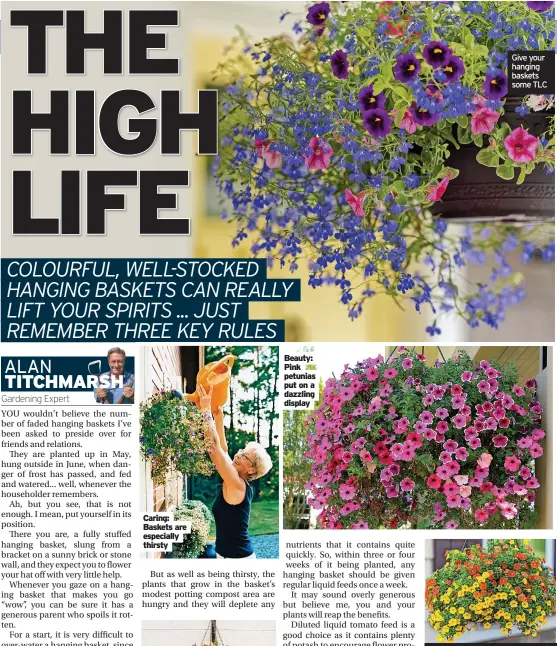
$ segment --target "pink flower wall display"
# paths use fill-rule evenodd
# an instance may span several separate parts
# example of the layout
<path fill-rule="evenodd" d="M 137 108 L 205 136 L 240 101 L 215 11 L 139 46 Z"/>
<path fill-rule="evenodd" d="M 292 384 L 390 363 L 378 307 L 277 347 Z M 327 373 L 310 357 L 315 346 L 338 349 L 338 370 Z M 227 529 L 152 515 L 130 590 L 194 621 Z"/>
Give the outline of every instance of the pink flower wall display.
<path fill-rule="evenodd" d="M 536 522 L 535 490 L 542 485 L 536 472 L 536 461 L 543 453 L 542 408 L 536 398 L 536 380 L 520 384 L 516 367 L 483 361 L 477 364 L 463 351 L 447 362 L 428 366 L 423 356 L 400 347 L 386 362 L 381 356 L 359 362 L 352 368 L 347 366 L 340 377 L 327 379 L 319 407 L 306 418 L 309 448 L 305 457 L 312 462 L 312 475 L 307 485 L 311 506 L 319 510 L 319 526 L 332 529 L 387 528 L 533 528 Z"/>

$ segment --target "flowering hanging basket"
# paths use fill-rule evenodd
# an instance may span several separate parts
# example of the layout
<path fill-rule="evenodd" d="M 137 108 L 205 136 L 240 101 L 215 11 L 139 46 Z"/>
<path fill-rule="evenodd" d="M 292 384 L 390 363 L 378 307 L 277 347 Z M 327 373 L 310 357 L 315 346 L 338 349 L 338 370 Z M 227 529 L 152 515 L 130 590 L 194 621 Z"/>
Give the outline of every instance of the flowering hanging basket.
<path fill-rule="evenodd" d="M 141 403 L 140 407 L 141 427 L 141 450 L 143 457 L 151 463 L 151 476 L 155 484 L 164 484 L 168 475 L 175 472 L 191 475 L 195 474 L 210 475 L 214 469 L 206 454 L 208 446 L 204 431 L 204 421 L 202 413 L 196 405 L 184 399 L 177 390 L 162 390 Z"/>
<path fill-rule="evenodd" d="M 525 263 L 538 251 L 546 261 L 554 258 L 553 224 L 518 227 L 503 221 L 494 226 L 447 227 L 451 217 L 474 221 L 524 215 L 532 221 L 551 217 L 554 207 L 554 118 L 538 111 L 552 108 L 552 97 L 530 96 L 519 102 L 508 99 L 507 51 L 554 49 L 554 10 L 552 2 L 410 2 L 318 3 L 309 6 L 306 16 L 294 24 L 295 38 L 283 35 L 256 41 L 241 40 L 244 54 L 220 65 L 216 75 L 233 81 L 221 95 L 221 151 L 214 170 L 223 198 L 223 217 L 238 224 L 234 245 L 248 239 L 252 252 L 295 271 L 301 262 L 308 263 L 311 286 L 336 285 L 352 319 L 362 314 L 364 301 L 380 293 L 435 315 L 428 334 L 441 333 L 436 321 L 443 313 L 458 315 L 475 328 L 481 322 L 497 328 L 508 305 L 520 303 L 525 296 L 520 273 L 512 273 L 507 254 L 517 251 Z M 486 284 L 472 285 L 458 279 L 468 263 L 488 262 L 496 267 Z"/>
<path fill-rule="evenodd" d="M 542 408 L 534 398 L 535 380 L 519 386 L 516 368 L 482 361 L 478 365 L 463 352 L 448 362 L 429 367 L 422 355 L 402 350 L 385 362 L 381 356 L 363 361 L 326 382 L 320 407 L 307 418 L 309 450 L 306 457 L 312 462 L 312 476 L 307 485 L 311 505 L 320 511 L 318 518 L 320 527 L 333 529 L 402 528 L 533 528 L 536 522 L 535 491 L 541 484 L 536 477 L 535 462 L 544 452 L 540 443 L 546 434 L 540 427 Z"/>
<path fill-rule="evenodd" d="M 434 573 L 427 581 L 425 599 L 429 613 L 429 623 L 438 632 L 438 641 L 449 642 L 457 640 L 466 632 L 475 628 L 490 628 L 497 625 L 505 636 L 517 629 L 526 636 L 536 637 L 538 632 L 547 622 L 547 618 L 555 613 L 555 578 L 552 570 L 545 565 L 545 559 L 536 555 L 526 540 L 490 540 L 485 550 L 476 545 L 460 550 L 447 550 L 445 565 Z"/>

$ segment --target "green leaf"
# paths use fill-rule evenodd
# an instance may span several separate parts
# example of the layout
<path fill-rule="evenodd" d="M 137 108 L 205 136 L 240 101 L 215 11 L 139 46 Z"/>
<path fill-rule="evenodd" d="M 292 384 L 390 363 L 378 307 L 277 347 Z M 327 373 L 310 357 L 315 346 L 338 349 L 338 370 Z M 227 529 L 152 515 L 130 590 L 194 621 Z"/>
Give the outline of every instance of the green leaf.
<path fill-rule="evenodd" d="M 374 81 L 373 85 L 375 93 L 379 93 L 391 85 L 384 79 L 384 78 L 380 77 L 378 79 Z"/>
<path fill-rule="evenodd" d="M 524 182 L 527 172 L 526 173 L 527 170 L 525 165 L 521 165 L 520 169 L 520 173 L 517 182 L 517 184 L 521 184 Z"/>
<path fill-rule="evenodd" d="M 502 122 L 499 127 L 498 129 L 503 138 L 511 134 L 511 128 L 509 124 L 505 122 Z"/>
<path fill-rule="evenodd" d="M 510 180 L 514 179 L 514 167 L 510 164 L 506 163 L 498 166 L 496 170 L 496 174 L 501 178 L 506 180 Z"/>
<path fill-rule="evenodd" d="M 483 45 L 476 45 L 474 48 L 474 53 L 483 58 L 487 58 L 489 54 L 489 50 L 487 46 Z"/>
<path fill-rule="evenodd" d="M 367 38 L 371 36 L 371 32 L 368 28 L 364 27 L 356 27 L 356 34 L 362 38 Z"/>
<path fill-rule="evenodd" d="M 379 66 L 379 67 L 381 75 L 386 79 L 393 79 L 394 77 L 393 70 L 393 66 L 391 62 L 390 61 L 386 61 Z"/>
<path fill-rule="evenodd" d="M 457 130 L 457 135 L 458 139 L 461 144 L 469 144 L 472 140 L 472 136 L 469 128 L 463 127 L 460 125 L 458 125 Z"/>
<path fill-rule="evenodd" d="M 475 41 L 474 37 L 472 33 L 467 33 L 464 39 L 464 43 L 465 47 L 469 50 L 471 50 L 475 48 Z"/>
<path fill-rule="evenodd" d="M 482 165 L 490 167 L 497 167 L 499 164 L 499 154 L 490 149 L 483 149 L 478 152 L 476 157 L 477 161 Z"/>
<path fill-rule="evenodd" d="M 407 89 L 403 86 L 398 85 L 394 85 L 391 89 L 393 93 L 407 100 L 409 99 L 409 93 Z"/>
<path fill-rule="evenodd" d="M 430 520 L 428 519 L 422 519 L 418 521 L 417 525 L 417 529 L 426 529 L 430 527 Z"/>
<path fill-rule="evenodd" d="M 476 146 L 481 147 L 483 146 L 483 135 L 481 134 L 475 134 L 477 135 L 472 135 L 472 140 Z"/>
<path fill-rule="evenodd" d="M 457 122 L 461 127 L 465 128 L 469 125 L 469 121 L 467 116 L 465 115 L 461 115 L 457 118 Z"/>

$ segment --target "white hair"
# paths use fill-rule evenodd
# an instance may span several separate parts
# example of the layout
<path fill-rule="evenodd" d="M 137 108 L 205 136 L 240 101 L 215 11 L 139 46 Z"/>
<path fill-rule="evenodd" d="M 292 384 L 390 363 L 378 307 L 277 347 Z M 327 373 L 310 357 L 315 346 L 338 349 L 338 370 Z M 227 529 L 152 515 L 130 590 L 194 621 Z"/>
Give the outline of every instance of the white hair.
<path fill-rule="evenodd" d="M 253 455 L 254 461 L 254 468 L 256 469 L 256 473 L 250 475 L 250 480 L 254 480 L 263 476 L 271 469 L 273 464 L 270 456 L 264 447 L 260 443 L 252 441 L 247 443 L 244 449 L 244 451 Z"/>

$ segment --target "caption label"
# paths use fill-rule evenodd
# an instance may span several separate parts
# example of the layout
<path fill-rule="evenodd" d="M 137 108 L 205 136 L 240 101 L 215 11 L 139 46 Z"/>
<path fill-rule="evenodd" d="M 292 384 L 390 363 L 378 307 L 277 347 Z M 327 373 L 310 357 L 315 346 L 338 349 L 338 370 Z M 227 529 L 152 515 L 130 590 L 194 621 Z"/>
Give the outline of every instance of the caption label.
<path fill-rule="evenodd" d="M 191 522 L 183 520 L 175 521 L 171 513 L 158 512 L 143 515 L 142 522 L 142 548 L 147 551 L 167 552 L 172 550 L 172 544 L 184 541 L 184 536 L 191 533 Z"/>
<path fill-rule="evenodd" d="M 283 373 L 283 408 L 298 409 L 309 409 L 312 403 L 318 398 L 319 390 L 318 386 L 319 382 L 314 357 L 313 351 L 294 352 L 287 350 L 282 350 L 281 355 L 281 362 Z"/>
<path fill-rule="evenodd" d="M 551 51 L 513 51 L 508 53 L 508 63 L 509 95 L 518 96 L 555 94 L 555 53 Z"/>

